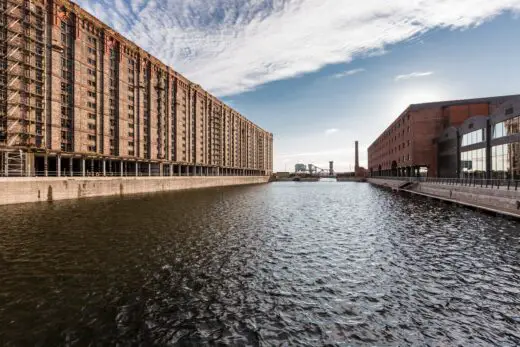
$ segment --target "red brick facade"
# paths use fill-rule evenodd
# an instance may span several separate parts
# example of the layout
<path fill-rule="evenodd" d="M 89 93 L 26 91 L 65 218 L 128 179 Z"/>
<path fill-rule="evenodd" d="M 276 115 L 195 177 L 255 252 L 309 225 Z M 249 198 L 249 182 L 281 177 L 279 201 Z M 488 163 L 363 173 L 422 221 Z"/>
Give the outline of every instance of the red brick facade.
<path fill-rule="evenodd" d="M 489 115 L 508 97 L 491 97 L 491 98 L 451 101 L 410 105 L 368 148 L 368 160 L 369 174 L 373 176 L 415 176 L 421 171 L 435 178 L 437 171 L 436 139 L 448 126 L 457 126 L 463 123 L 467 118 L 477 115 Z"/>
<path fill-rule="evenodd" d="M 21 149 L 40 157 L 44 155 L 46 172 L 48 157 L 67 160 L 71 170 L 77 171 L 76 164 L 92 158 L 95 162 L 94 171 L 101 171 L 101 164 L 106 165 L 107 160 L 116 163 L 119 171 L 127 171 L 127 163 L 138 171 L 152 164 L 158 167 L 180 165 L 198 170 L 223 169 L 228 172 L 242 173 L 248 170 L 257 174 L 269 174 L 272 170 L 273 152 L 272 148 L 273 136 L 189 80 L 70 1 L 64 0 L 0 0 L 1 10 L 0 35 L 0 51 L 7 51 L 6 56 L 0 56 L 0 63 L 9 68 L 0 70 L 0 83 L 8 84 L 8 88 L 0 88 L 0 151 Z M 59 171 L 59 164 L 55 164 L 55 170 Z"/>

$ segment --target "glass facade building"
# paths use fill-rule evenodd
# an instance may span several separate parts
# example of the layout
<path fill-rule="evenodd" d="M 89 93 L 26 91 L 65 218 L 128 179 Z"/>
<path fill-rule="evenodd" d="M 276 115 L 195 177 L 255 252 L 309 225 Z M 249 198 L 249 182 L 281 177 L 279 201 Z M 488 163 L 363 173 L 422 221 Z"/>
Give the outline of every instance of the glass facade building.
<path fill-rule="evenodd" d="M 489 116 L 475 116 L 466 120 L 457 128 L 447 128 L 437 141 L 439 177 L 480 178 L 511 180 L 520 180 L 520 97 L 516 96 L 506 101 Z"/>

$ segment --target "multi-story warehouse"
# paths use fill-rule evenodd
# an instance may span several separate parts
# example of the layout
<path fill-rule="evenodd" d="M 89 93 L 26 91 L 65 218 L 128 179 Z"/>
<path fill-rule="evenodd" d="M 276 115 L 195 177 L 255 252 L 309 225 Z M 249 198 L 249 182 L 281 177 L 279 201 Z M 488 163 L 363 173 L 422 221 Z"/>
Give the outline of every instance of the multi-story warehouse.
<path fill-rule="evenodd" d="M 184 175 L 269 175 L 272 171 L 273 135 L 263 130 L 201 88 L 104 24 L 78 6 L 65 0 L 0 0 L 0 174 L 7 175 Z"/>
<path fill-rule="evenodd" d="M 427 103 L 410 105 L 377 139 L 368 149 L 368 163 L 369 171 L 372 176 L 415 176 L 421 174 L 435 177 L 439 175 L 438 168 L 437 139 L 445 129 L 463 124 L 466 119 L 477 115 L 488 116 L 492 113 L 504 102 L 508 100 L 511 96 L 495 97 Z"/>

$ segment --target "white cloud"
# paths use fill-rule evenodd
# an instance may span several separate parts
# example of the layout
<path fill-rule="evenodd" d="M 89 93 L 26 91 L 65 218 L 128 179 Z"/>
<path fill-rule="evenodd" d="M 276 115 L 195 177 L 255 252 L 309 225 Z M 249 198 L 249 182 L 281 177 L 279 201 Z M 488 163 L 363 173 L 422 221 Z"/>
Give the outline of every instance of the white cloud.
<path fill-rule="evenodd" d="M 434 73 L 430 71 L 431 72 L 415 72 L 407 74 L 399 75 L 395 77 L 395 81 L 407 80 L 410 79 L 414 78 L 430 76 Z"/>
<path fill-rule="evenodd" d="M 328 128 L 325 132 L 326 135 L 330 135 L 335 133 L 339 131 L 339 129 L 333 128 L 329 129 Z"/>
<path fill-rule="evenodd" d="M 383 51 L 387 45 L 409 39 L 434 28 L 465 28 L 478 25 L 507 10 L 520 11 L 520 0 L 393 0 L 366 0 L 362 2 L 355 0 L 211 0 L 75 0 L 81 5 L 172 67 L 219 96 L 230 95 L 253 89 L 268 82 L 287 78 L 314 71 L 328 64 L 349 62 L 356 58 Z"/>
<path fill-rule="evenodd" d="M 336 79 L 345 77 L 360 73 L 365 71 L 365 69 L 361 68 L 357 69 L 354 69 L 346 71 L 332 75 L 333 78 L 337 78 Z"/>

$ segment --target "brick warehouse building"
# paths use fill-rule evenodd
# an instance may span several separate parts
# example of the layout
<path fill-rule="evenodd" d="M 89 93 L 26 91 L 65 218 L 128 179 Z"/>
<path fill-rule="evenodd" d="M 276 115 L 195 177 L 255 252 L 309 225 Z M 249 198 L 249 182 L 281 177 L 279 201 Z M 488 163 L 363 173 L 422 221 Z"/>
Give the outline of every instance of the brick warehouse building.
<path fill-rule="evenodd" d="M 494 112 L 497 108 L 511 96 L 495 97 L 437 102 L 410 105 L 368 148 L 368 168 L 371 176 L 415 176 L 420 174 L 434 177 L 438 176 L 438 160 L 436 139 L 449 127 L 458 127 L 468 118 L 479 115 L 487 116 Z"/>
<path fill-rule="evenodd" d="M 65 0 L 0 0 L 0 175 L 171 175 L 175 174 L 248 175 L 267 175 L 272 172 L 273 136 L 254 124 L 207 92 L 149 54 L 76 5 Z"/>

